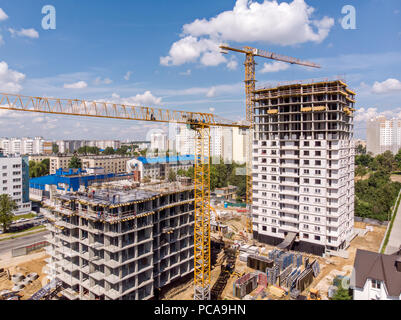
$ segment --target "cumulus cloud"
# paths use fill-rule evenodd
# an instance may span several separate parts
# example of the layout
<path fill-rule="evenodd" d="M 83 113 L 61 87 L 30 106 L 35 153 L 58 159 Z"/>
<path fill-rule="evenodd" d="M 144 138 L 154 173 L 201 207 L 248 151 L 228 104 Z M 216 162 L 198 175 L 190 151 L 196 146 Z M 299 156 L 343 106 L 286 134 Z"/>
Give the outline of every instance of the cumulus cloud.
<path fill-rule="evenodd" d="M 88 85 L 87 84 L 85 81 L 79 81 L 74 83 L 68 84 L 64 84 L 64 88 L 69 89 L 82 89 L 87 88 Z"/>
<path fill-rule="evenodd" d="M 1 62 L 0 63 L 0 90 L 4 92 L 15 93 L 19 92 L 22 88 L 21 82 L 25 79 L 25 75 L 24 74 L 14 70 L 10 69 L 9 68 L 7 63 L 3 61 Z"/>
<path fill-rule="evenodd" d="M 12 28 L 8 28 L 9 31 L 12 36 L 16 36 L 32 38 L 32 39 L 39 38 L 39 34 L 34 28 L 26 29 L 23 28 L 20 30 L 19 31 Z"/>
<path fill-rule="evenodd" d="M 387 118 L 387 119 L 391 119 L 396 118 L 401 119 L 401 108 L 396 108 L 389 110 L 381 111 L 381 112 L 376 108 L 358 108 L 355 114 L 355 118 L 354 119 L 356 123 L 360 122 L 364 123 L 379 116 L 383 116 Z"/>
<path fill-rule="evenodd" d="M 183 72 L 180 72 L 180 75 L 186 76 L 190 76 L 191 74 L 191 69 L 189 69 Z"/>
<path fill-rule="evenodd" d="M 231 63 L 220 53 L 219 44 L 226 41 L 239 42 L 261 42 L 284 46 L 312 42 L 320 43 L 327 37 L 334 24 L 334 19 L 325 16 L 319 20 L 313 20 L 314 8 L 306 4 L 304 0 L 294 0 L 290 3 L 285 2 L 279 3 L 275 0 L 265 0 L 261 3 L 251 0 L 237 0 L 233 9 L 221 13 L 210 19 L 197 19 L 191 23 L 184 25 L 181 39 L 172 44 L 168 57 L 160 57 L 160 63 L 165 66 L 178 65 L 186 63 L 200 61 L 202 65 L 211 66 L 218 65 L 222 63 Z"/>
<path fill-rule="evenodd" d="M 210 88 L 208 92 L 206 94 L 207 97 L 212 98 L 210 97 L 215 97 L 216 95 L 216 89 L 217 88 L 213 87 L 211 88 Z"/>
<path fill-rule="evenodd" d="M 0 21 L 3 21 L 7 19 L 8 17 L 8 16 L 1 7 L 0 9 Z"/>
<path fill-rule="evenodd" d="M 401 83 L 400 81 L 396 79 L 391 78 L 381 82 L 375 82 L 372 88 L 373 93 L 380 94 L 384 94 L 401 91 Z"/>
<path fill-rule="evenodd" d="M 231 59 L 227 64 L 227 68 L 230 70 L 236 70 L 238 66 L 238 62 L 234 59 Z"/>
<path fill-rule="evenodd" d="M 276 61 L 272 63 L 264 63 L 263 69 L 259 71 L 262 73 L 270 73 L 287 70 L 289 67 L 289 65 L 283 62 L 277 61 Z"/>
<path fill-rule="evenodd" d="M 150 92 L 152 91 L 146 91 L 142 94 L 138 94 L 135 96 L 124 98 L 120 97 L 119 95 L 114 93 L 112 96 L 112 101 L 109 102 L 111 102 L 129 105 L 142 105 L 146 106 L 153 105 L 158 105 L 162 104 L 162 98 L 158 97 L 156 97 Z"/>

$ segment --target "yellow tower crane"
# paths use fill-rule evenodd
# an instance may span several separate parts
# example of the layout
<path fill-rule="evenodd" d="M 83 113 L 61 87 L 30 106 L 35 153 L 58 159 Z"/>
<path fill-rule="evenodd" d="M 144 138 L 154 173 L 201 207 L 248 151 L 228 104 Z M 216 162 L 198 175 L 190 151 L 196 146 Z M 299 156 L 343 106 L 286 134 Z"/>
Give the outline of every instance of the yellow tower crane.
<path fill-rule="evenodd" d="M 229 47 L 221 44 L 220 48 L 224 54 L 228 54 L 229 51 L 231 51 L 245 54 L 245 82 L 246 104 L 246 120 L 250 123 L 250 128 L 248 138 L 248 144 L 246 160 L 246 201 L 248 209 L 248 216 L 247 225 L 248 233 L 252 234 L 252 209 L 251 209 L 253 197 L 252 156 L 253 134 L 254 124 L 254 106 L 255 108 L 254 94 L 256 85 L 255 72 L 255 56 L 269 59 L 309 67 L 320 68 L 320 66 L 312 62 L 305 61 L 295 58 L 286 56 L 247 46 L 241 49 Z"/>
<path fill-rule="evenodd" d="M 189 112 L 146 107 L 134 106 L 104 102 L 87 101 L 76 99 L 65 99 L 25 96 L 14 94 L 0 93 L 0 109 L 61 115 L 115 119 L 184 124 L 190 126 L 195 132 L 194 202 L 194 300 L 210 300 L 210 273 L 211 269 L 210 262 L 210 127 L 216 126 L 225 127 L 236 127 L 248 130 L 249 126 L 239 124 L 220 118 L 215 115 L 208 113 Z"/>

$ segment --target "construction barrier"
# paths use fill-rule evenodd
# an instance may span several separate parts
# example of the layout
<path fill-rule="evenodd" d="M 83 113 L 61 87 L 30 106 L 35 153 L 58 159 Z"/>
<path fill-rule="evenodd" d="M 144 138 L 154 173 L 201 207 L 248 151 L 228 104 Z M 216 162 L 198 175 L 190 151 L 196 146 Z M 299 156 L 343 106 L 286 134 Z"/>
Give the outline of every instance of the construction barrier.
<path fill-rule="evenodd" d="M 12 257 L 16 257 L 26 255 L 33 251 L 43 248 L 49 245 L 48 241 L 43 241 L 35 243 L 29 245 L 17 248 L 11 249 Z"/>

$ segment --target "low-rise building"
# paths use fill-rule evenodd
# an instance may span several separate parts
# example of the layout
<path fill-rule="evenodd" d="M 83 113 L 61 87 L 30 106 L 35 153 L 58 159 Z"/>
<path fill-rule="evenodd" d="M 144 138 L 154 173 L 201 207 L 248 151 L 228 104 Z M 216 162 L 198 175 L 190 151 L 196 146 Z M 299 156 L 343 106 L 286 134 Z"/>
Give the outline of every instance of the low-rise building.
<path fill-rule="evenodd" d="M 96 167 L 100 167 L 104 168 L 106 173 L 122 173 L 126 172 L 127 166 L 127 162 L 132 158 L 130 157 L 120 156 L 116 156 L 88 156 L 80 157 L 82 162 L 82 169 L 84 169 Z"/>
<path fill-rule="evenodd" d="M 356 255 L 354 265 L 354 272 L 352 278 L 351 287 L 353 290 L 353 300 L 401 300 L 401 251 L 397 254 L 391 255 L 382 254 L 358 249 Z"/>
<path fill-rule="evenodd" d="M 214 192 L 217 198 L 223 200 L 235 200 L 236 198 L 236 193 L 238 188 L 235 186 L 227 186 L 229 187 L 217 188 L 216 188 Z"/>
<path fill-rule="evenodd" d="M 152 158 L 140 157 L 130 160 L 127 164 L 127 172 L 137 172 L 140 179 L 147 177 L 151 179 L 158 180 L 162 180 L 166 178 L 170 170 L 174 171 L 176 174 L 180 170 L 187 170 L 194 166 L 194 159 L 195 159 L 193 155 L 185 155 L 181 156 L 176 156 L 158 157 Z"/>

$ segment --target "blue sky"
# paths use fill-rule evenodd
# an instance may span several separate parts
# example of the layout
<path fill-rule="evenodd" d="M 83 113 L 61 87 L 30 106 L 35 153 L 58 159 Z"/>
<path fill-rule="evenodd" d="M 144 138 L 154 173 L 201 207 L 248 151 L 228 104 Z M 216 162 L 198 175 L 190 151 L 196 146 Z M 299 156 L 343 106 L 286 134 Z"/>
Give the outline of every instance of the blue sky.
<path fill-rule="evenodd" d="M 320 70 L 278 64 L 259 58 L 257 72 L 258 85 L 296 80 L 343 77 L 357 93 L 356 137 L 365 137 L 365 120 L 380 113 L 390 117 L 401 117 L 401 4 L 399 0 L 370 0 L 324 1 L 312 0 L 262 1 L 230 0 L 208 1 L 178 0 L 160 1 L 52 0 L 40 1 L 22 0 L 6 1 L 2 0 L 0 7 L 0 91 L 30 95 L 104 100 L 204 112 L 213 111 L 223 117 L 239 121 L 244 116 L 243 57 L 237 53 L 222 57 L 215 47 L 222 42 L 238 47 L 246 45 L 317 62 L 323 66 Z M 37 115 L 0 111 L 0 136 L 32 136 L 41 135 L 49 139 L 73 138 L 78 139 L 143 139 L 149 130 L 157 128 L 158 124 L 145 124 L 127 121 L 113 121 Z M 52 4 L 56 10 L 56 30 L 42 30 L 42 6 Z M 344 30 L 340 24 L 344 16 L 341 12 L 344 5 L 353 5 L 356 10 L 356 30 Z"/>

